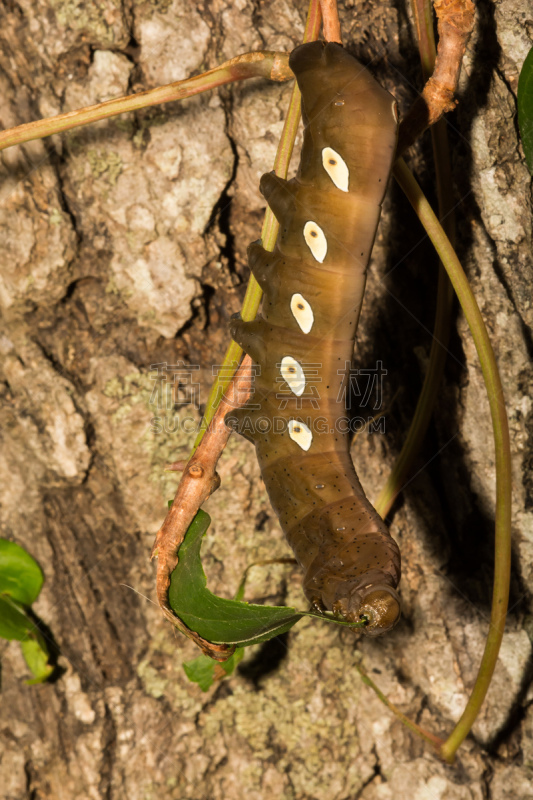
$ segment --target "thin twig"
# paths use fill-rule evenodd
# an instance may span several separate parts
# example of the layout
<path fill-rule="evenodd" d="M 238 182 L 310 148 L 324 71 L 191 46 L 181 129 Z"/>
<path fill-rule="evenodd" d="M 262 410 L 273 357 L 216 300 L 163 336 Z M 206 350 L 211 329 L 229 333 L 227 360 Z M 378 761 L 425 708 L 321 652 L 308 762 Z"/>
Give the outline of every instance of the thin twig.
<path fill-rule="evenodd" d="M 395 706 L 379 688 L 362 667 L 359 663 L 354 664 L 364 683 L 372 689 L 381 701 L 404 725 L 418 736 L 428 742 L 439 752 L 444 743 L 443 740 L 420 726 L 409 718 Z"/>
<path fill-rule="evenodd" d="M 464 53 L 474 26 L 475 7 L 472 0 L 435 0 L 434 6 L 438 21 L 438 32 L 439 38 L 434 72 L 427 82 L 421 94 L 410 110 L 400 126 L 398 149 L 398 155 L 402 155 L 405 150 L 410 147 L 423 131 L 432 125 L 445 113 L 455 108 L 456 102 L 454 96 L 458 82 Z"/>
<path fill-rule="evenodd" d="M 217 660 L 226 660 L 233 649 L 225 645 L 218 645 L 208 642 L 189 629 L 178 619 L 169 606 L 168 596 L 171 574 L 178 562 L 178 550 L 192 521 L 201 505 L 220 485 L 220 479 L 216 471 L 216 465 L 231 433 L 224 423 L 224 418 L 227 413 L 245 403 L 249 396 L 251 384 L 251 358 L 246 356 L 234 377 L 211 422 L 201 442 L 186 467 L 174 499 L 163 524 L 157 534 L 152 553 L 152 559 L 156 554 L 158 559 L 156 585 L 158 601 L 166 616 L 179 628 L 197 643 L 206 654 Z"/>
<path fill-rule="evenodd" d="M 328 42 L 334 42 L 342 44 L 342 39 L 340 23 L 338 15 L 337 0 L 320 0 L 320 4 L 323 20 L 323 29 L 324 39 Z"/>
<path fill-rule="evenodd" d="M 229 83 L 253 77 L 262 77 L 277 81 L 285 81 L 294 77 L 288 65 L 289 54 L 275 51 L 263 51 L 246 53 L 236 57 L 209 71 L 197 76 L 160 87 L 69 112 L 54 117 L 27 123 L 0 133 L 0 150 L 36 139 L 42 138 L 124 113 L 139 110 L 146 107 L 183 99 L 213 88 Z"/>
<path fill-rule="evenodd" d="M 416 212 L 444 265 L 460 302 L 471 332 L 478 356 L 488 396 L 494 436 L 496 471 L 495 561 L 490 627 L 476 681 L 466 707 L 460 719 L 440 751 L 442 758 L 451 763 L 459 746 L 471 730 L 488 690 L 496 664 L 505 626 L 510 584 L 512 484 L 509 429 L 503 390 L 493 349 L 477 303 L 462 267 L 448 239 L 414 177 L 401 158 L 395 164 L 394 174 Z"/>

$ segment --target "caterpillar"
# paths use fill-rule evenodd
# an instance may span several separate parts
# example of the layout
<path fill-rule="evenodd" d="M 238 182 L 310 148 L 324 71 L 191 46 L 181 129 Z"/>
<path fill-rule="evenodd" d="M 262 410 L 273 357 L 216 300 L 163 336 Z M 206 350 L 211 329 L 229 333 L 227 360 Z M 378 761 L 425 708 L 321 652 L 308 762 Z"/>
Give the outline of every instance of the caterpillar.
<path fill-rule="evenodd" d="M 338 392 L 351 362 L 369 261 L 395 151 L 398 123 L 395 101 L 357 60 L 335 43 L 314 42 L 296 47 L 289 59 L 301 92 L 304 133 L 300 164 L 295 178 L 285 181 L 272 173 L 261 176 L 260 190 L 281 226 L 273 252 L 267 252 L 258 240 L 248 247 L 249 267 L 264 292 L 261 314 L 253 321 L 231 320 L 230 335 L 251 357 L 256 367 L 253 393 L 246 405 L 228 415 L 225 422 L 255 444 L 261 472 L 271 501 L 286 537 L 304 571 L 303 590 L 315 611 L 329 611 L 350 621 L 365 620 L 365 632 L 373 636 L 391 629 L 400 617 L 400 601 L 396 591 L 400 578 L 400 553 L 386 526 L 363 493 L 349 451 L 349 434 L 340 421 L 346 419 L 346 407 Z"/>

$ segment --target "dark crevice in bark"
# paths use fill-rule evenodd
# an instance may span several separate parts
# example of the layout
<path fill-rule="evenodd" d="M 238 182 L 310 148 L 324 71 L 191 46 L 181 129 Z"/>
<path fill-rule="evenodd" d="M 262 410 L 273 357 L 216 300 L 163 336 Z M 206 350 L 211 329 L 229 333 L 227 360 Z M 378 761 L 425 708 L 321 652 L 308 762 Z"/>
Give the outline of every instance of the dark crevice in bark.
<path fill-rule="evenodd" d="M 494 770 L 492 766 L 487 763 L 484 771 L 483 771 L 480 783 L 480 787 L 482 792 L 483 800 L 489 800 L 492 795 L 491 789 L 491 785 L 494 775 Z"/>
<path fill-rule="evenodd" d="M 510 711 L 507 719 L 488 745 L 487 750 L 493 757 L 497 757 L 502 745 L 508 743 L 511 738 L 516 735 L 520 728 L 522 721 L 525 719 L 527 711 L 527 700 L 533 679 L 533 656 L 531 656 L 522 676 L 520 689 L 517 694 L 516 701 Z"/>
<path fill-rule="evenodd" d="M 531 411 L 526 418 L 526 427 L 527 437 L 524 450 L 522 482 L 525 490 L 525 509 L 529 511 L 533 508 L 533 411 Z M 527 396 L 530 387 L 526 385 L 524 394 Z"/>
<path fill-rule="evenodd" d="M 31 339 L 39 350 L 43 357 L 49 364 L 53 370 L 59 377 L 63 378 L 74 386 L 79 393 L 83 393 L 83 388 L 79 380 L 79 376 L 75 373 L 66 369 L 62 363 L 57 358 L 44 344 L 37 339 Z M 72 393 L 71 397 L 76 407 L 76 409 L 84 419 L 87 414 L 78 407 L 74 393 Z"/>
<path fill-rule="evenodd" d="M 24 800 L 38 800 L 38 795 L 37 790 L 33 787 L 35 775 L 35 771 L 31 760 L 27 760 L 24 765 L 24 771 L 26 779 L 26 795 Z"/>
<path fill-rule="evenodd" d="M 515 288 L 519 289 L 519 284 L 514 288 L 510 281 L 512 270 L 507 275 L 504 271 L 496 243 L 486 228 L 483 220 L 482 211 L 470 188 L 461 203 L 466 210 L 466 222 L 475 221 L 481 231 L 487 247 L 490 251 L 492 268 L 504 291 L 506 297 L 513 311 L 517 315 L 520 325 L 521 333 L 530 358 L 533 361 L 533 333 L 523 316 L 520 305 L 515 295 Z M 468 274 L 468 266 L 472 259 L 472 251 L 474 244 L 472 235 L 468 225 L 462 225 L 460 244 L 455 248 L 461 262 Z M 509 252 L 508 258 L 511 264 L 521 257 L 517 250 Z M 493 346 L 497 351 L 497 329 L 491 331 L 489 327 L 489 334 L 493 342 Z"/>
<path fill-rule="evenodd" d="M 234 693 L 231 684 L 231 680 L 223 679 L 215 685 L 212 695 L 209 697 L 198 711 L 194 718 L 195 727 L 197 728 L 201 727 L 202 721 L 211 711 L 215 709 L 218 703 L 225 700 L 227 698 L 232 697 Z"/>
<path fill-rule="evenodd" d="M 359 800 L 362 796 L 367 787 L 379 779 L 379 784 L 388 782 L 387 781 L 382 772 L 380 760 L 376 745 L 374 745 L 371 750 L 371 754 L 375 760 L 372 774 L 365 780 L 356 794 L 354 795 L 353 800 Z"/>
<path fill-rule="evenodd" d="M 209 306 L 211 299 L 215 293 L 214 288 L 208 284 L 201 283 L 201 294 L 191 302 L 191 315 L 186 321 L 178 330 L 172 339 L 179 340 L 183 339 L 184 335 L 190 332 L 195 332 L 199 327 L 202 331 L 209 327 Z"/>
<path fill-rule="evenodd" d="M 278 671 L 282 663 L 288 658 L 289 652 L 289 633 L 285 633 L 262 644 L 257 652 L 251 659 L 241 663 L 238 667 L 238 673 L 252 684 L 255 691 L 258 692 L 262 691 L 261 681 L 269 675 Z"/>
<path fill-rule="evenodd" d="M 516 93 L 513 88 L 511 83 L 499 65 L 495 66 L 495 73 L 500 79 L 507 89 L 512 97 L 516 106 L 517 97 Z M 518 150 L 518 144 L 520 140 L 520 133 L 517 116 L 515 116 L 514 120 L 515 130 L 517 137 L 517 152 Z"/>
<path fill-rule="evenodd" d="M 76 250 L 69 265 L 70 266 L 74 263 L 79 253 L 83 240 L 82 232 L 79 228 L 75 214 L 70 204 L 65 190 L 61 172 L 65 165 L 68 157 L 65 146 L 61 154 L 57 151 L 50 138 L 44 138 L 43 145 L 48 155 L 49 162 L 54 170 L 56 177 L 59 201 L 62 210 L 70 221 L 72 229 L 76 237 Z"/>
<path fill-rule="evenodd" d="M 211 2 L 205 2 L 202 7 L 204 19 L 210 30 L 211 37 L 205 62 L 202 66 L 206 70 L 212 68 L 221 63 L 225 60 L 222 53 L 222 48 L 225 37 L 224 32 L 224 27 L 220 15 L 217 15 L 216 11 Z"/>
<path fill-rule="evenodd" d="M 293 779 L 291 775 L 291 765 L 288 765 L 285 770 L 285 773 L 287 780 L 289 788 L 288 797 L 298 797 L 299 792 L 298 792 Z"/>
<path fill-rule="evenodd" d="M 100 777 L 99 790 L 103 800 L 113 800 L 113 791 L 117 744 L 117 730 L 111 710 L 106 702 L 103 726 L 101 735 L 102 755 L 102 763 L 100 773 Z"/>
<path fill-rule="evenodd" d="M 235 280 L 237 276 L 236 267 L 236 245 L 231 223 L 231 215 L 233 194 L 239 161 L 237 146 L 230 132 L 230 119 L 232 111 L 232 101 L 231 92 L 222 92 L 222 101 L 225 117 L 225 134 L 229 142 L 233 157 L 232 171 L 229 178 L 212 210 L 211 214 L 203 232 L 203 236 L 208 250 L 208 237 L 213 234 L 219 250 L 219 257 L 225 269 Z M 213 309 L 219 317 L 218 299 L 215 287 L 204 281 L 202 285 L 201 309 L 205 316 L 202 327 L 208 330 L 212 324 L 212 317 Z M 175 336 L 181 336 L 187 331 L 197 326 L 199 315 L 199 308 L 193 304 L 193 315 L 185 324 Z M 222 236 L 224 243 L 219 242 Z"/>
<path fill-rule="evenodd" d="M 91 470 L 93 466 L 96 455 L 96 434 L 94 426 L 89 414 L 80 402 L 78 394 L 83 396 L 84 389 L 78 375 L 67 370 L 43 344 L 34 340 L 34 342 L 43 356 L 57 374 L 70 382 L 76 388 L 77 392 L 71 392 L 70 397 L 77 412 L 83 421 L 85 441 L 90 454 L 90 458 L 89 463 L 81 479 L 82 484 L 86 483 Z"/>
<path fill-rule="evenodd" d="M 204 231 L 205 237 L 216 225 L 225 239 L 225 244 L 220 247 L 220 254 L 226 261 L 230 274 L 235 274 L 235 238 L 231 228 L 231 208 L 233 192 L 239 162 L 239 158 L 236 144 L 230 133 L 230 119 L 232 111 L 232 102 L 230 94 L 226 94 L 223 100 L 223 105 L 225 116 L 225 133 L 229 141 L 233 156 L 232 172 L 218 200 L 213 209 Z"/>
<path fill-rule="evenodd" d="M 529 355 L 530 361 L 533 361 L 533 332 L 524 319 L 521 313 L 520 308 L 517 304 L 511 285 L 501 266 L 495 243 L 490 238 L 488 232 L 485 233 L 489 239 L 491 248 L 493 255 L 493 261 L 492 265 L 495 273 L 503 288 L 506 296 L 514 312 L 519 320 L 520 324 L 521 333 Z"/>
<path fill-rule="evenodd" d="M 422 720 L 425 712 L 426 712 L 434 717 L 434 714 L 431 708 L 426 695 L 422 695 L 420 698 L 420 702 L 417 710 L 415 715 L 412 716 L 417 725 L 422 725 Z M 417 690 L 416 685 L 413 689 Z M 411 682 L 405 681 L 409 684 Z M 435 728 L 436 731 L 436 725 Z"/>
<path fill-rule="evenodd" d="M 255 31 L 259 34 L 261 42 L 260 49 L 267 49 L 267 43 L 261 29 L 264 24 L 263 13 L 264 2 L 261 0 L 252 0 L 252 9 L 253 9 L 251 18 Z"/>

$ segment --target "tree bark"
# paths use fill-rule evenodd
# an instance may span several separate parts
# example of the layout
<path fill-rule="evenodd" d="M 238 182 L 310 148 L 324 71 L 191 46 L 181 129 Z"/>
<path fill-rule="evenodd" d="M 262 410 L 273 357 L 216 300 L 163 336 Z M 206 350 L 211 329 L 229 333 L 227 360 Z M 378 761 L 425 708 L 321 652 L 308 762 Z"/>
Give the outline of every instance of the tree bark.
<path fill-rule="evenodd" d="M 402 547 L 404 619 L 387 638 L 362 641 L 331 626 L 302 622 L 283 640 L 248 651 L 237 675 L 204 694 L 186 679 L 181 663 L 197 655 L 194 645 L 170 627 L 155 604 L 155 567 L 149 560 L 151 546 L 177 482 L 163 466 L 187 456 L 212 377 L 228 343 L 227 320 L 239 307 L 247 276 L 246 245 L 258 237 L 264 201 L 258 193 L 258 177 L 271 169 L 291 86 L 255 81 L 2 152 L 0 210 L 3 263 L 1 273 L 1 534 L 22 544 L 40 562 L 47 580 L 35 608 L 57 650 L 58 674 L 54 683 L 31 687 L 18 644 L 1 642 L 3 676 L 1 785 L 8 800 L 135 800 L 145 798 L 340 800 L 387 800 L 394 797 L 532 798 L 533 730 L 531 675 L 533 516 L 531 181 L 516 134 L 517 75 L 529 49 L 531 25 L 519 0 L 479 1 L 476 32 L 466 53 L 457 111 L 448 117 L 457 203 L 458 250 L 486 320 L 503 378 L 512 433 L 514 480 L 514 576 L 508 628 L 494 682 L 473 735 L 462 747 L 456 767 L 446 767 L 394 719 L 359 678 L 354 665 L 358 660 L 402 711 L 439 735 L 447 735 L 463 708 L 481 657 L 491 598 L 494 497 L 494 456 L 487 400 L 470 335 L 458 310 L 439 405 L 411 479 L 393 512 L 391 531 Z M 82 2 L 19 0 L 0 9 L 1 123 L 5 128 L 182 78 L 252 49 L 289 50 L 301 40 L 306 9 L 300 0 Z M 402 443 L 428 361 L 438 263 L 405 199 L 392 185 L 376 243 L 355 356 L 357 368 L 384 367 L 385 431 L 359 434 L 353 453 L 366 491 L 375 500 Z M 252 446 L 233 436 L 220 463 L 222 486 L 205 505 L 214 520 L 203 550 L 210 589 L 230 597 L 249 562 L 289 554 L 261 481 Z M 422 87 L 413 28 L 402 7 L 344 1 L 340 12 L 345 43 L 395 95 L 404 114 Z M 247 598 L 304 607 L 299 571 L 282 566 L 253 572 Z M 428 134 L 408 155 L 429 196 L 435 198 Z M 374 398 L 360 415 L 375 415 Z"/>

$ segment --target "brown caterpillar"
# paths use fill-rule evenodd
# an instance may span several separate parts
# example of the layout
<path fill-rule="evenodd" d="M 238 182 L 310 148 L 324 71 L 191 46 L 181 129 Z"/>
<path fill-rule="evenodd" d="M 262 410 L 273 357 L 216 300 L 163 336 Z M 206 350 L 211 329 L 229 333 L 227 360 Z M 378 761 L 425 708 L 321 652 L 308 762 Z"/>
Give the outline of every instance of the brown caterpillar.
<path fill-rule="evenodd" d="M 266 252 L 258 241 L 248 248 L 249 266 L 264 291 L 262 314 L 252 322 L 232 321 L 231 336 L 252 358 L 258 368 L 253 397 L 226 421 L 254 443 L 268 494 L 290 544 L 305 572 L 303 588 L 314 609 L 330 610 L 350 621 L 367 620 L 366 633 L 377 634 L 391 629 L 401 615 L 396 588 L 400 578 L 400 553 L 386 526 L 364 495 L 350 456 L 348 433 L 340 431 L 339 420 L 346 419 L 345 403 L 339 401 L 339 389 L 352 358 L 355 334 L 362 303 L 367 269 L 394 156 L 397 133 L 396 102 L 374 79 L 368 71 L 338 44 L 315 42 L 295 48 L 289 60 L 301 90 L 304 138 L 298 175 L 287 182 L 271 173 L 263 176 L 259 187 L 281 226 L 274 252 Z"/>

